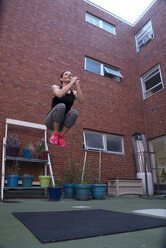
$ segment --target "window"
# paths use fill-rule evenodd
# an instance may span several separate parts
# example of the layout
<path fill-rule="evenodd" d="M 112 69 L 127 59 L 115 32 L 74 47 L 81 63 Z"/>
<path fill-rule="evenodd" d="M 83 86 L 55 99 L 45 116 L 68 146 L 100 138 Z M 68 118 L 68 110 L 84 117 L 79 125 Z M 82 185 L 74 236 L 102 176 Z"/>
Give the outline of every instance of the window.
<path fill-rule="evenodd" d="M 150 151 L 154 153 L 155 154 L 151 154 L 152 169 L 154 177 L 154 179 L 155 183 L 159 182 L 161 184 L 166 184 L 166 135 L 150 140 L 149 143 L 150 147 Z"/>
<path fill-rule="evenodd" d="M 154 38 L 153 29 L 152 30 L 152 25 L 151 21 L 148 21 L 136 35 L 135 34 L 136 46 L 137 52 L 139 52 L 144 45 Z"/>
<path fill-rule="evenodd" d="M 144 75 L 143 75 L 141 79 L 143 94 L 143 98 L 145 99 L 153 95 L 163 89 L 164 87 L 163 83 L 162 78 L 160 67 L 158 64 L 157 66 L 156 66 Z"/>
<path fill-rule="evenodd" d="M 102 29 L 104 29 L 104 30 L 113 34 L 116 35 L 116 33 L 115 26 L 111 25 L 111 24 L 96 17 L 88 13 L 86 13 L 86 21 Z"/>
<path fill-rule="evenodd" d="M 120 82 L 120 79 L 123 78 L 123 77 L 119 71 L 119 70 L 108 66 L 101 63 L 97 61 L 87 58 L 85 58 L 85 70 L 98 74 L 102 76 L 108 77 L 111 78 L 116 81 Z"/>
<path fill-rule="evenodd" d="M 120 154 L 124 154 L 124 150 L 123 137 L 121 136 L 113 135 L 102 133 L 87 130 L 83 132 L 84 141 L 84 145 L 85 149 L 90 150 L 94 150 L 98 151 L 101 150 L 104 152 Z"/>

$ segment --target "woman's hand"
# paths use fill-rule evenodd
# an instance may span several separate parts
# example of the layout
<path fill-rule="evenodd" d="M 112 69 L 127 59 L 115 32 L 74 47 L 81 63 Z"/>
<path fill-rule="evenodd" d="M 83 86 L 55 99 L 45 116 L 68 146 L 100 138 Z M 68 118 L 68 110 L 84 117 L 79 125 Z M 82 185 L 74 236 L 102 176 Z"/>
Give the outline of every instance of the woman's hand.
<path fill-rule="evenodd" d="M 73 77 L 72 76 L 71 82 L 72 84 L 77 85 L 79 82 L 79 80 L 77 76 Z"/>

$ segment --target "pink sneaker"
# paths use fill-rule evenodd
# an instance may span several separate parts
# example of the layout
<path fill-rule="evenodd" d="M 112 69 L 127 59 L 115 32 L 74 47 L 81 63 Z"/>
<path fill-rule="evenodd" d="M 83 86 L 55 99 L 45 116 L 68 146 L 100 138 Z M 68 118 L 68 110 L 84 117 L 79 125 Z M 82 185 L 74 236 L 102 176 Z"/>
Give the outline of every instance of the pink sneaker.
<path fill-rule="evenodd" d="M 58 133 L 54 133 L 54 134 L 55 135 L 51 136 L 50 141 L 52 144 L 58 144 Z"/>
<path fill-rule="evenodd" d="M 59 136 L 59 144 L 58 142 L 59 146 L 64 147 L 66 146 L 66 144 L 64 140 L 64 137 L 63 136 Z"/>

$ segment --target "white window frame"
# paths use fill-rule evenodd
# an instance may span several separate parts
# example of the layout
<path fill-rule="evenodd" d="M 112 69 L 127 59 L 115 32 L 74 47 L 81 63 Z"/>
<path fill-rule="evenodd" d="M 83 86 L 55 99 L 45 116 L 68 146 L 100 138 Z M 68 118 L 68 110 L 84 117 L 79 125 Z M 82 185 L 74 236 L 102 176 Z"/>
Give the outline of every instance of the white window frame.
<path fill-rule="evenodd" d="M 98 74 L 97 72 L 96 74 L 100 75 L 106 77 L 108 77 L 118 82 L 120 82 L 121 78 L 123 78 L 123 77 L 119 71 L 118 69 L 114 68 L 99 62 L 95 60 L 91 59 L 87 57 L 85 57 L 85 70 L 89 71 L 93 73 L 95 73 L 95 72 L 92 71 L 87 69 L 87 60 L 89 60 L 99 64 L 100 66 L 100 73 Z"/>
<path fill-rule="evenodd" d="M 135 36 L 136 45 L 136 49 L 138 53 L 145 45 L 146 44 L 154 38 L 154 36 L 151 20 L 149 20 L 137 33 Z"/>
<path fill-rule="evenodd" d="M 85 150 L 94 151 L 100 151 L 100 150 L 105 153 L 115 154 L 120 155 L 124 155 L 124 137 L 120 135 L 115 135 L 104 133 L 99 132 L 95 131 L 88 130 L 84 130 L 83 133 L 84 148 Z M 91 133 L 95 134 L 95 132 L 98 136 L 100 134 L 102 138 L 103 144 L 103 149 L 99 149 L 92 147 L 87 146 L 86 141 L 85 133 Z M 118 152 L 112 151 L 107 150 L 107 136 L 115 137 L 120 138 L 121 138 L 122 148 L 122 152 Z"/>
<path fill-rule="evenodd" d="M 85 21 L 91 24 L 104 30 L 107 32 L 112 33 L 110 34 L 116 35 L 116 30 L 115 26 L 106 21 L 102 20 L 99 18 L 87 12 L 86 11 L 85 20 Z M 88 21 L 88 16 L 92 18 L 98 19 L 99 23 L 99 26 L 92 23 Z M 108 24 L 111 28 L 112 29 L 114 30 L 112 32 L 107 30 L 103 28 L 103 22 Z"/>
<path fill-rule="evenodd" d="M 144 100 L 156 94 L 165 88 L 164 87 L 161 71 L 160 66 L 161 65 L 157 65 L 141 77 L 141 83 L 142 87 L 143 97 Z M 146 85 L 146 81 L 147 77 L 148 79 L 153 77 L 158 73 L 160 74 L 161 82 L 158 83 L 154 86 L 147 90 L 146 91 L 145 83 Z M 147 93 L 159 86 L 160 85 L 162 85 L 162 89 L 161 89 L 156 92 L 151 94 L 152 95 L 147 96 Z M 152 74 L 154 71 L 156 71 L 157 68 L 158 70 L 158 72 L 154 73 L 156 74 Z M 150 75 L 151 73 L 152 75 Z"/>

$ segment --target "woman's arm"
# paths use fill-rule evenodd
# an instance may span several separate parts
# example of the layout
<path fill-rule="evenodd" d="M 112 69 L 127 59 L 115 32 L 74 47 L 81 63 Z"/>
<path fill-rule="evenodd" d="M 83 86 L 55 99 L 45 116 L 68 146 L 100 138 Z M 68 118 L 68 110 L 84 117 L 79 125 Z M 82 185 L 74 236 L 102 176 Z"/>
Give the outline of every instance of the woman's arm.
<path fill-rule="evenodd" d="M 77 78 L 75 77 L 74 76 L 71 80 L 71 82 L 67 85 L 62 88 L 63 89 L 58 89 L 60 88 L 56 85 L 52 85 L 51 90 L 52 88 L 53 95 L 57 96 L 59 98 L 63 97 L 71 88 L 76 82 Z"/>
<path fill-rule="evenodd" d="M 75 84 L 76 86 L 76 96 L 80 104 L 82 104 L 84 100 L 83 94 L 79 83 L 79 80 L 77 79 Z"/>

